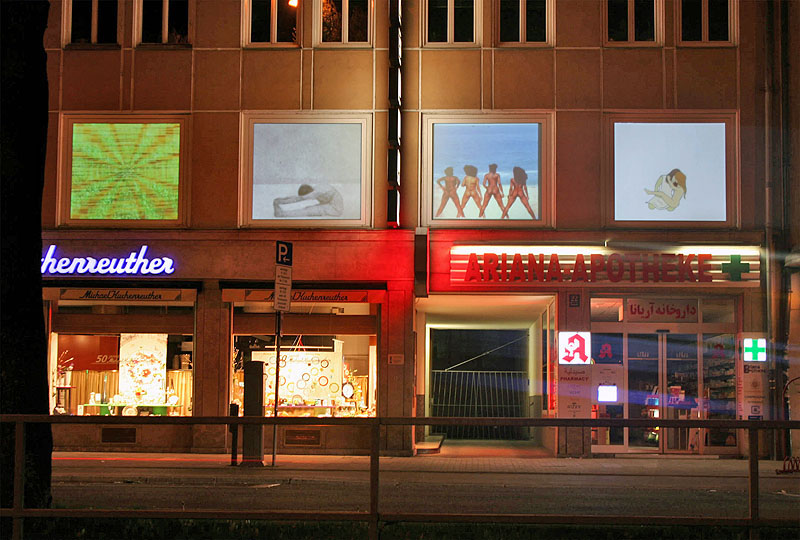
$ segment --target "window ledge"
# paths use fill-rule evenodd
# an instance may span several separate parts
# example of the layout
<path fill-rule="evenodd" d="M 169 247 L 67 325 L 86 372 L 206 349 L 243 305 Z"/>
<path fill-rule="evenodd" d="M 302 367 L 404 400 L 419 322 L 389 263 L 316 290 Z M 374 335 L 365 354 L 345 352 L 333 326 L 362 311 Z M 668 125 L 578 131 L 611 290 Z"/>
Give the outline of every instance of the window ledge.
<path fill-rule="evenodd" d="M 70 43 L 65 45 L 64 46 L 64 50 L 120 50 L 121 48 L 120 44 L 116 43 Z"/>
<path fill-rule="evenodd" d="M 254 42 L 252 43 L 248 43 L 243 46 L 243 50 L 263 50 L 267 49 L 272 50 L 278 49 L 279 50 L 299 50 L 302 48 L 300 44 L 291 42 L 265 43 L 267 42 Z"/>
<path fill-rule="evenodd" d="M 191 49 L 193 44 L 187 43 L 139 43 L 136 47 L 136 49 L 149 50 L 163 50 L 186 49 Z"/>

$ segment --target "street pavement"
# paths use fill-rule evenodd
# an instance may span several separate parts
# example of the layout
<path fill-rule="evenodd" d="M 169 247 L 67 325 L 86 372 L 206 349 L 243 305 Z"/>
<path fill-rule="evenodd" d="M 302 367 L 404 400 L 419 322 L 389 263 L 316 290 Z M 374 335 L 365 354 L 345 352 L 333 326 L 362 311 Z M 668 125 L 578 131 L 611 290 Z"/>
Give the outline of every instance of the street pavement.
<path fill-rule="evenodd" d="M 540 452 L 506 446 L 464 446 L 454 442 L 443 445 L 441 454 L 380 458 L 380 512 L 489 513 L 746 517 L 748 509 L 748 461 L 744 459 L 720 459 L 714 456 L 635 456 L 583 459 L 543 457 Z M 183 509 L 275 509 L 305 511 L 365 511 L 369 509 L 369 456 L 343 456 L 277 455 L 275 468 L 268 453 L 262 467 L 231 466 L 229 454 L 200 454 L 55 452 L 53 458 L 53 490 L 55 503 L 64 507 Z M 761 516 L 795 520 L 800 526 L 800 473 L 778 474 L 783 462 L 761 460 L 759 464 Z"/>

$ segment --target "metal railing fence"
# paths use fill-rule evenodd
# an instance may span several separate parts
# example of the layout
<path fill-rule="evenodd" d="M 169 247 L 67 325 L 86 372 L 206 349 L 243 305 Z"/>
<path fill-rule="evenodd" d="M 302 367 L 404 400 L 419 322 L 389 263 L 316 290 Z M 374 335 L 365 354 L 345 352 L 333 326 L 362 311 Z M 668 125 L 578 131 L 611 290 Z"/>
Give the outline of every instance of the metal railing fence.
<path fill-rule="evenodd" d="M 0 423 L 15 423 L 15 461 L 13 507 L 0 509 L 0 517 L 13 519 L 12 539 L 23 539 L 23 519 L 28 518 L 56 517 L 64 518 L 215 519 L 251 519 L 282 521 L 359 521 L 368 523 L 370 540 L 379 539 L 379 524 L 383 522 L 431 522 L 602 525 L 696 525 L 748 527 L 752 532 L 761 527 L 797 527 L 797 519 L 767 519 L 760 516 L 759 507 L 758 434 L 759 430 L 785 430 L 800 429 L 800 421 L 732 420 L 604 419 L 510 418 L 420 417 L 328 418 L 300 417 L 181 417 L 159 416 L 137 417 L 19 415 L 0 415 Z M 490 426 L 590 428 L 607 427 L 715 428 L 747 430 L 749 446 L 748 460 L 749 512 L 746 518 L 714 518 L 623 515 L 503 514 L 383 513 L 379 511 L 380 449 L 382 426 Z M 25 425 L 30 423 L 124 425 L 142 424 L 151 425 L 164 424 L 205 425 L 354 426 L 369 427 L 371 431 L 369 462 L 369 511 L 314 511 L 250 510 L 130 510 L 25 508 L 23 502 L 24 485 Z"/>
<path fill-rule="evenodd" d="M 526 417 L 529 413 L 527 406 L 528 374 L 524 371 L 491 371 L 431 370 L 431 417 Z M 497 426 L 451 425 L 437 429 L 435 433 L 443 433 L 447 438 L 468 439 L 492 439 L 511 440 L 524 438 L 523 430 L 513 426 Z"/>

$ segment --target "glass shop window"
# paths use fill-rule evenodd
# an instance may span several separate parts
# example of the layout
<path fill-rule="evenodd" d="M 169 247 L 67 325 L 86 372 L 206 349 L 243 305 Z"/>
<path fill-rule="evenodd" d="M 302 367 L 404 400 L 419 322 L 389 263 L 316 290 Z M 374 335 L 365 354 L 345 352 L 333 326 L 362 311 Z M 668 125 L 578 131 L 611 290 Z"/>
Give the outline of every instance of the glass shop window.
<path fill-rule="evenodd" d="M 135 416 L 188 416 L 192 415 L 193 381 L 192 359 L 193 351 L 193 339 L 191 335 L 136 333 L 106 334 L 55 334 L 51 335 L 50 377 L 51 405 L 52 414 Z"/>
<path fill-rule="evenodd" d="M 427 0 L 426 12 L 426 43 L 431 44 L 467 44 L 477 42 L 476 31 L 476 16 L 478 12 L 475 0 Z"/>
<path fill-rule="evenodd" d="M 735 334 L 703 334 L 703 402 L 707 412 L 707 419 L 721 419 L 736 420 L 736 382 L 735 359 Z M 735 447 L 737 443 L 736 429 L 720 429 L 714 428 L 707 430 L 705 444 L 711 446 Z"/>
<path fill-rule="evenodd" d="M 606 41 L 610 43 L 629 42 L 657 42 L 656 15 L 661 3 L 656 0 L 606 0 Z"/>
<path fill-rule="evenodd" d="M 622 298 L 592 298 L 590 302 L 590 317 L 592 322 L 622 322 L 624 313 Z"/>
<path fill-rule="evenodd" d="M 342 44 L 363 45 L 370 42 L 370 27 L 371 3 L 366 0 L 321 0 L 319 7 L 319 15 L 317 20 L 319 25 L 319 37 L 317 41 L 323 44 L 333 44 L 338 43 Z"/>
<path fill-rule="evenodd" d="M 245 5 L 245 9 L 249 10 L 249 44 L 257 44 L 298 43 L 298 29 L 299 12 L 298 1 L 278 0 L 250 0 Z"/>
<path fill-rule="evenodd" d="M 66 40 L 67 43 L 78 44 L 117 44 L 118 0 L 74 0 L 65 3 L 66 14 L 69 18 L 70 23 L 69 28 L 70 33 Z"/>
<path fill-rule="evenodd" d="M 374 335 L 281 335 L 280 363 L 276 366 L 276 339 L 274 335 L 236 335 L 234 339 L 234 352 L 232 362 L 232 402 L 239 405 L 240 414 L 244 414 L 244 364 L 251 361 L 264 362 L 264 405 L 266 417 L 274 414 L 277 387 L 278 416 L 343 417 L 368 417 L 376 415 L 377 379 L 377 341 Z"/>
<path fill-rule="evenodd" d="M 552 2 L 547 0 L 500 0 L 498 5 L 499 39 L 500 43 L 543 43 L 547 41 L 547 25 L 549 17 L 552 17 Z"/>
<path fill-rule="evenodd" d="M 702 300 L 702 320 L 704 324 L 715 323 L 734 323 L 736 318 L 736 304 L 734 298 L 710 298 Z"/>
<path fill-rule="evenodd" d="M 680 40 L 686 44 L 695 43 L 730 44 L 733 40 L 732 34 L 735 3 L 730 0 L 681 0 L 679 4 L 680 8 Z"/>
<path fill-rule="evenodd" d="M 141 0 L 140 9 L 140 43 L 147 44 L 189 44 L 189 0 Z"/>

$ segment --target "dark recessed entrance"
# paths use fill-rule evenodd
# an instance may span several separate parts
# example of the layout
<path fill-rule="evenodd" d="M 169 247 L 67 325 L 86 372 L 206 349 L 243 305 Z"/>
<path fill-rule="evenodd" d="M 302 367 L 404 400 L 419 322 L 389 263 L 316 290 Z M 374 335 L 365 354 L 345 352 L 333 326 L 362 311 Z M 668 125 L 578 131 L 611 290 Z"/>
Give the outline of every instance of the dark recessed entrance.
<path fill-rule="evenodd" d="M 443 417 L 528 417 L 526 398 L 528 394 L 529 378 L 527 370 L 529 350 L 528 331 L 522 330 L 457 329 L 431 329 L 430 342 L 431 387 L 430 402 L 432 416 Z M 509 426 L 436 426 L 431 428 L 431 433 L 443 433 L 447 438 L 462 439 L 528 439 L 528 429 Z"/>

